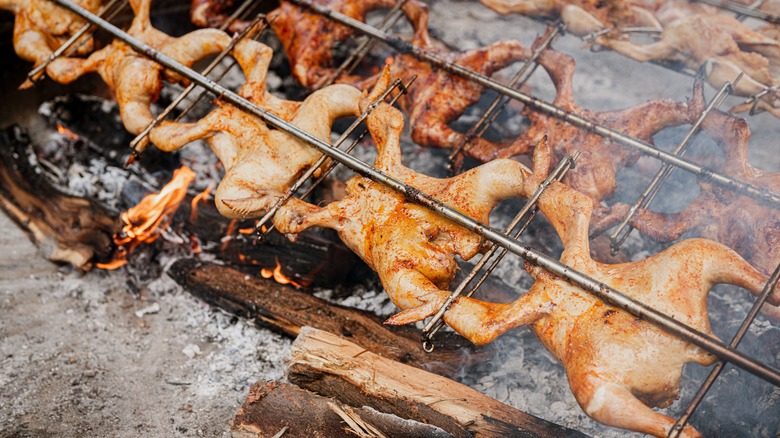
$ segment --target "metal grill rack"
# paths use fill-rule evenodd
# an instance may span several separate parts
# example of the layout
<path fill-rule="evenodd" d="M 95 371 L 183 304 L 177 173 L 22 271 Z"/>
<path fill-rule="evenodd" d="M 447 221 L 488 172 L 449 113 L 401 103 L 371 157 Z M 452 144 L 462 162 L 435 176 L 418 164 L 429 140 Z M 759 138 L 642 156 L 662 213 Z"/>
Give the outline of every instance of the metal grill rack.
<path fill-rule="evenodd" d="M 679 420 L 671 435 L 677 436 L 728 361 L 776 386 L 780 386 L 780 371 L 735 349 L 780 278 L 780 266 L 776 269 L 731 343 L 727 345 L 677 321 L 576 270 L 533 248 L 523 245 L 516 240 L 532 216 L 534 202 L 545 188 L 544 184 L 506 230 L 500 231 L 478 222 L 422 192 L 378 171 L 371 166 L 349 155 L 350 148 L 343 150 L 338 148 L 368 115 L 372 107 L 357 120 L 335 145 L 320 140 L 291 124 L 257 106 L 202 74 L 184 66 L 124 32 L 105 20 L 68 0 L 52 0 L 84 18 L 96 27 L 106 31 L 151 59 L 186 78 L 216 96 L 261 119 L 271 126 L 296 137 L 322 152 L 326 156 L 347 167 L 406 196 L 409 200 L 428 208 L 490 241 L 496 251 L 511 252 L 594 295 L 606 303 L 624 310 L 653 324 L 715 355 L 721 360 L 715 367 L 684 414 Z M 302 5 L 406 53 L 419 57 L 444 70 L 468 78 L 509 98 L 517 100 L 536 110 L 550 114 L 583 129 L 588 129 L 625 146 L 636 149 L 663 162 L 665 166 L 677 167 L 721 185 L 741 192 L 776 208 L 780 205 L 780 195 L 712 171 L 680 157 L 657 149 L 653 146 L 567 112 L 537 98 L 448 62 L 408 44 L 382 30 L 348 18 L 306 0 L 291 0 L 297 4 Z M 431 338 L 440 325 L 439 319 L 446 307 L 424 329 L 424 341 L 429 350 Z M 576 157 L 566 157 L 545 183 L 561 178 Z M 458 293 L 464 291 L 468 283 L 487 262 L 490 257 L 485 255 L 469 278 L 458 287 Z M 490 113 L 482 118 L 472 134 L 486 128 L 492 121 Z M 715 107 L 729 85 L 725 86 L 708 108 Z M 516 236 L 510 235 L 514 227 L 524 222 Z M 239 10 L 246 10 L 253 0 L 247 0 Z M 405 87 L 397 81 L 385 94 L 389 93 L 397 86 Z M 139 136 L 133 146 L 143 142 L 143 136 Z M 489 267 L 480 282 L 493 270 Z M 292 196 L 299 184 L 286 197 Z M 689 134 L 697 130 L 698 122 Z M 677 149 L 684 149 L 685 141 Z M 393 22 L 391 17 L 384 24 Z M 267 221 L 272 212 L 262 221 Z"/>

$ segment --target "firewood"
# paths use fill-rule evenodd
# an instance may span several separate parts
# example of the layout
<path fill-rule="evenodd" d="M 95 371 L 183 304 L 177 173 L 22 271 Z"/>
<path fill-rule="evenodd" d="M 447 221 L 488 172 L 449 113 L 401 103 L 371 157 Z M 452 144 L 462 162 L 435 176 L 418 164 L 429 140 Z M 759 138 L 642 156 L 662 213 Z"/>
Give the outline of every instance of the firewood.
<path fill-rule="evenodd" d="M 193 295 L 215 306 L 242 317 L 252 318 L 260 324 L 292 337 L 297 336 L 303 326 L 310 326 L 335 333 L 348 338 L 366 349 L 388 358 L 444 375 L 453 375 L 462 367 L 468 364 L 490 360 L 492 348 L 477 349 L 463 339 L 454 335 L 437 337 L 437 349 L 432 353 L 425 353 L 422 349 L 418 330 L 406 327 L 392 327 L 383 325 L 380 318 L 371 313 L 330 303 L 289 286 L 282 285 L 269 280 L 249 276 L 233 268 L 193 259 L 180 259 L 169 268 L 169 275 Z"/>
<path fill-rule="evenodd" d="M 305 438 L 356 437 L 379 437 L 408 438 L 425 437 L 442 438 L 451 436 L 438 427 L 404 419 L 363 407 L 349 407 L 332 398 L 323 397 L 288 383 L 261 381 L 253 384 L 244 403 L 240 408 L 231 423 L 231 434 L 233 438 L 271 437 L 281 433 L 284 438 L 300 437 Z"/>
<path fill-rule="evenodd" d="M 510 407 L 452 380 L 384 358 L 339 336 L 309 327 L 304 327 L 291 348 L 291 357 L 287 370 L 288 381 L 324 396 L 336 397 L 343 403 L 354 406 L 370 406 L 378 410 L 422 422 L 435 425 L 458 437 L 541 436 L 547 437 L 584 436 L 580 433 L 548 422 Z"/>

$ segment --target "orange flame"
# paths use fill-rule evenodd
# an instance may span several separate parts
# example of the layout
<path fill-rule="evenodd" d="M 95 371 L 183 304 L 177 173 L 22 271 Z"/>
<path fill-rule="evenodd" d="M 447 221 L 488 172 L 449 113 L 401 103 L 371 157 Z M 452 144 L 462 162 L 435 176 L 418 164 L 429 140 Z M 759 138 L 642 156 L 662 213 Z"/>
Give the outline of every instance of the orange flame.
<path fill-rule="evenodd" d="M 121 218 L 125 225 L 120 233 L 114 235 L 114 243 L 120 248 L 112 261 L 106 264 L 101 263 L 97 264 L 98 268 L 113 270 L 127 263 L 126 256 L 142 243 L 153 243 L 169 225 L 171 218 L 186 195 L 187 188 L 194 178 L 196 173 L 188 167 L 184 166 L 175 171 L 172 179 L 159 193 L 146 196 L 138 204 L 122 214 Z"/>
<path fill-rule="evenodd" d="M 289 284 L 298 287 L 302 287 L 302 285 L 298 283 L 286 276 L 281 272 L 281 265 L 277 257 L 276 262 L 276 266 L 273 270 L 266 268 L 262 268 L 260 274 L 262 277 L 267 279 L 272 278 L 277 282 L 284 285 Z"/>
<path fill-rule="evenodd" d="M 198 216 L 198 204 L 207 198 L 214 187 L 213 181 L 205 190 L 194 197 L 191 202 L 191 210 L 189 220 L 190 223 L 196 223 Z"/>
<path fill-rule="evenodd" d="M 77 134 L 69 130 L 63 126 L 59 124 L 58 123 L 57 128 L 58 133 L 59 133 L 68 137 L 76 141 L 79 137 Z"/>

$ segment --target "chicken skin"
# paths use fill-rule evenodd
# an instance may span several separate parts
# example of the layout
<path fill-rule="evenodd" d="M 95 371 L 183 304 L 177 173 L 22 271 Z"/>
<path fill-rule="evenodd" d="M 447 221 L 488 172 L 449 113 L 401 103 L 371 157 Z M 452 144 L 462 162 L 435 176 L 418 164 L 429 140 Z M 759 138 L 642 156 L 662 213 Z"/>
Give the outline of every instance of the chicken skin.
<path fill-rule="evenodd" d="M 279 210 L 274 218 L 274 224 L 279 231 L 289 235 L 299 233 L 310 227 L 321 226 L 336 230 L 344 243 L 376 271 L 391 300 L 403 311 L 387 321 L 392 324 L 403 324 L 421 319 L 436 312 L 450 294 L 447 288 L 458 268 L 454 256 L 469 259 L 485 249 L 480 236 L 406 199 L 400 194 L 365 177 L 357 176 L 347 182 L 347 196 L 322 208 L 293 199 Z M 391 106 L 383 102 L 367 119 L 368 128 L 377 145 L 379 154 L 374 165 L 377 169 L 417 189 L 429 194 L 475 219 L 486 223 L 493 208 L 501 201 L 510 197 L 529 197 L 544 178 L 549 165 L 549 154 L 546 145 L 539 146 L 533 173 L 520 163 L 510 160 L 496 160 L 452 178 L 438 179 L 419 174 L 401 164 L 400 136 L 404 126 L 403 115 Z M 478 344 L 488 342 L 475 320 L 492 320 L 494 311 L 504 306 L 469 298 L 462 298 L 453 306 L 466 316 L 454 319 L 447 313 L 444 320 L 464 336 Z M 381 90 L 390 76 L 384 75 L 375 90 Z M 551 310 L 548 305 L 528 312 L 534 314 Z M 376 98 L 375 94 L 361 101 L 363 108 Z"/>
<path fill-rule="evenodd" d="M 166 70 L 160 65 L 133 50 L 129 45 L 119 40 L 115 40 L 108 46 L 95 52 L 86 59 L 74 58 L 58 58 L 51 63 L 47 72 L 55 81 L 67 84 L 90 72 L 97 72 L 115 94 L 124 126 L 131 134 L 138 134 L 154 119 L 150 106 L 157 100 L 165 78 L 172 81 L 183 82 L 181 78 Z M 229 45 L 231 39 L 226 33 L 212 29 L 201 29 L 177 38 L 172 37 L 152 27 L 149 15 L 151 0 L 130 0 L 135 16 L 127 33 L 184 65 L 189 66 L 206 57 L 219 53 Z"/>
<path fill-rule="evenodd" d="M 625 0 L 602 1 L 596 0 L 479 0 L 486 6 L 503 15 L 517 13 L 531 17 L 556 18 L 560 17 L 567 31 L 581 37 L 594 33 L 606 28 L 627 26 L 661 28 L 654 16 L 645 9 L 637 7 Z"/>
<path fill-rule="evenodd" d="M 226 12 L 235 5 L 235 0 L 192 0 L 190 14 L 190 19 L 192 23 L 199 27 L 217 28 L 221 27 L 230 20 L 230 15 Z M 243 32 L 251 23 L 250 21 L 236 19 L 231 21 L 227 28 L 230 32 L 237 33 Z"/>
<path fill-rule="evenodd" d="M 279 7 L 269 14 L 272 28 L 284 47 L 294 77 L 298 83 L 311 89 L 321 88 L 329 81 L 336 70 L 333 65 L 333 50 L 354 34 L 353 30 L 322 16 L 286 1 L 282 0 Z M 364 21 L 367 13 L 373 10 L 394 7 L 398 0 L 314 0 L 318 3 L 359 21 Z M 409 0 L 404 3 L 402 10 L 406 16 L 413 24 L 423 15 L 427 18 L 427 5 L 417 0 Z M 344 82 L 353 82 L 359 78 L 348 80 Z"/>
<path fill-rule="evenodd" d="M 678 17 L 670 22 L 662 22 L 664 29 L 659 40 L 653 43 L 642 45 L 626 40 L 620 35 L 604 35 L 597 38 L 596 43 L 641 62 L 656 60 L 677 61 L 695 71 L 704 64 L 708 82 L 717 89 L 726 81 L 734 82 L 740 72 L 746 75 L 735 85 L 734 93 L 741 96 L 752 96 L 780 83 L 780 42 L 751 29 L 733 17 L 720 13 L 692 13 Z M 759 101 L 758 109 L 767 111 L 780 118 L 780 101 L 776 92 L 770 92 Z M 731 112 L 742 112 L 750 109 L 752 105 L 738 105 Z"/>
<path fill-rule="evenodd" d="M 300 140 L 282 131 L 269 129 L 263 121 L 229 104 L 217 102 L 219 107 L 194 124 L 164 121 L 150 132 L 150 141 L 163 151 L 174 151 L 197 139 L 205 139 L 225 168 L 225 174 L 215 193 L 216 206 L 223 216 L 238 219 L 259 217 L 276 202 L 299 177 L 317 161 L 321 154 Z M 284 101 L 267 92 L 266 79 L 268 68 L 273 54 L 271 48 L 252 40 L 244 40 L 236 45 L 233 55 L 245 73 L 246 82 L 238 92 L 241 96 L 320 139 L 330 141 L 331 126 L 337 118 L 359 114 L 360 91 L 348 85 L 333 85 L 312 93 L 304 102 Z"/>
<path fill-rule="evenodd" d="M 81 28 L 87 23 L 74 13 L 48 0 L 0 0 L 0 9 L 9 10 L 15 14 L 13 41 L 15 51 L 24 60 L 33 62 L 35 67 L 45 62 L 52 54 L 56 50 Z M 93 50 L 94 44 L 92 37 L 84 37 L 84 43 L 74 47 L 76 55 L 85 55 Z M 75 0 L 76 4 L 92 12 L 96 12 L 100 5 L 100 0 Z M 32 82 L 26 81 L 19 87 L 24 89 L 32 86 Z"/>
<path fill-rule="evenodd" d="M 576 168 L 569 171 L 564 181 L 573 188 L 591 197 L 598 205 L 597 212 L 599 216 L 606 213 L 599 203 L 610 198 L 617 189 L 617 173 L 622 167 L 633 165 L 640 156 L 639 152 L 611 142 L 598 134 L 570 125 L 550 115 L 526 109 L 526 114 L 531 123 L 530 127 L 508 147 L 498 148 L 481 148 L 477 145 L 466 150 L 467 154 L 483 162 L 498 158 L 505 158 L 529 153 L 541 136 L 547 135 L 556 160 L 576 151 L 582 151 Z M 637 106 L 617 111 L 596 112 L 581 108 L 574 100 L 572 82 L 575 66 L 573 59 L 567 55 L 546 49 L 538 59 L 539 64 L 545 69 L 555 85 L 557 93 L 553 103 L 560 108 L 649 143 L 653 143 L 653 135 L 666 128 L 693 122 L 704 108 L 703 98 L 700 93 L 694 94 L 695 98 L 684 104 L 666 99 L 653 100 Z"/>
<path fill-rule="evenodd" d="M 765 275 L 771 274 L 780 262 L 780 211 L 734 191 L 700 180 L 700 195 L 679 213 L 666 214 L 640 208 L 629 223 L 642 233 L 660 242 L 674 241 L 686 233 L 718 241 L 732 248 Z M 749 164 L 747 152 L 750 138 L 750 130 L 746 121 L 719 111 L 713 111 L 703 122 L 702 129 L 714 139 L 726 153 L 724 163 L 718 170 L 754 185 L 776 192 L 780 191 L 780 173 L 760 171 Z M 617 203 L 611 207 L 612 219 L 601 224 L 594 232 L 598 232 L 609 227 L 623 219 L 630 208 L 627 204 Z M 780 321 L 780 312 L 776 312 L 776 308 L 765 308 L 765 314 L 776 321 Z"/>

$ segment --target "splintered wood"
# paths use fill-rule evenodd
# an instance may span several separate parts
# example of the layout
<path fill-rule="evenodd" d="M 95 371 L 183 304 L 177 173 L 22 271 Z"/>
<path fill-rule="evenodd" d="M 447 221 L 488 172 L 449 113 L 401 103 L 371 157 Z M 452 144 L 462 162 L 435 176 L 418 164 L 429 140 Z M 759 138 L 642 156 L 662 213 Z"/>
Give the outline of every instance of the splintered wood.
<path fill-rule="evenodd" d="M 370 406 L 380 411 L 436 426 L 457 437 L 530 436 L 584 436 L 578 432 L 553 424 L 505 405 L 470 388 L 446 378 L 384 358 L 333 334 L 306 327 L 301 332 L 291 348 L 291 357 L 287 372 L 288 381 L 301 387 L 325 396 L 336 397 L 343 403 L 353 406 Z"/>

